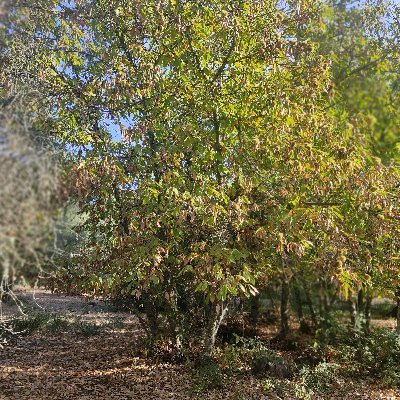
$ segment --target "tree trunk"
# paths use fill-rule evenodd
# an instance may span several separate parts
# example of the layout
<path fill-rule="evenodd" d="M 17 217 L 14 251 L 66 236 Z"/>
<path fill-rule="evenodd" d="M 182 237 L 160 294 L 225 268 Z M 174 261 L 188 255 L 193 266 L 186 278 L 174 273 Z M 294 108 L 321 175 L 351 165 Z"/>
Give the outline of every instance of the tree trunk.
<path fill-rule="evenodd" d="M 210 311 L 208 319 L 206 326 L 204 338 L 204 355 L 207 357 L 211 357 L 215 346 L 215 342 L 218 330 L 225 316 L 228 309 L 223 301 L 216 301 L 210 305 Z"/>
<path fill-rule="evenodd" d="M 280 314 L 281 320 L 280 327 L 280 331 L 279 335 L 283 337 L 287 336 L 289 332 L 289 307 L 288 309 L 289 302 L 290 288 L 289 281 L 286 277 L 282 280 L 281 287 L 281 295 Z"/>
<path fill-rule="evenodd" d="M 357 308 L 358 314 L 362 314 L 364 310 L 364 296 L 363 289 L 361 289 L 358 291 L 357 300 Z"/>
<path fill-rule="evenodd" d="M 172 336 L 173 342 L 177 350 L 181 350 L 182 346 L 182 341 L 183 337 L 179 320 L 178 299 L 176 290 L 172 289 L 169 294 L 170 305 L 172 311 L 169 320 L 169 328 L 171 336 Z"/>
<path fill-rule="evenodd" d="M 295 302 L 295 304 L 296 310 L 300 325 L 300 331 L 305 332 L 309 331 L 310 329 L 305 319 L 304 318 L 302 302 L 301 297 L 300 289 L 297 283 L 298 282 L 296 282 L 293 287 Z"/>
<path fill-rule="evenodd" d="M 257 324 L 259 319 L 260 307 L 260 296 L 261 295 L 257 294 L 251 298 L 250 319 L 251 324 L 255 327 Z"/>
<path fill-rule="evenodd" d="M 325 315 L 327 315 L 331 312 L 332 306 L 335 300 L 335 293 L 331 294 L 330 292 L 331 288 L 325 279 L 322 284 L 323 294 L 323 302 Z"/>
<path fill-rule="evenodd" d="M 352 296 L 351 297 L 349 300 L 350 308 L 350 319 L 352 328 L 355 329 L 356 327 L 357 310 L 356 303 Z"/>
<path fill-rule="evenodd" d="M 155 306 L 152 302 L 150 298 L 144 302 L 144 312 L 147 318 L 147 322 L 149 330 L 149 334 L 151 335 L 151 339 L 156 339 L 159 334 L 159 328 L 157 311 Z"/>
<path fill-rule="evenodd" d="M 372 298 L 371 294 L 367 293 L 365 301 L 364 314 L 364 326 L 366 331 L 369 332 L 370 328 L 371 318 L 371 308 Z"/>
<path fill-rule="evenodd" d="M 400 291 L 398 291 L 397 294 L 397 308 L 396 325 L 396 331 L 399 335 L 400 333 Z"/>
<path fill-rule="evenodd" d="M 276 304 L 274 298 L 274 291 L 269 288 L 267 290 L 267 295 L 271 303 L 270 306 L 270 308 L 274 309 L 276 308 Z"/>
<path fill-rule="evenodd" d="M 317 319 L 314 307 L 310 293 L 309 289 L 305 281 L 303 280 L 302 279 L 302 283 L 304 290 L 306 298 L 306 302 L 309 309 L 312 323 L 313 328 L 316 328 L 317 324 Z"/>
<path fill-rule="evenodd" d="M 365 317 L 364 313 L 365 313 L 364 289 L 363 287 L 358 291 L 357 296 L 357 307 L 356 320 L 356 324 L 355 324 L 357 329 L 364 327 Z"/>

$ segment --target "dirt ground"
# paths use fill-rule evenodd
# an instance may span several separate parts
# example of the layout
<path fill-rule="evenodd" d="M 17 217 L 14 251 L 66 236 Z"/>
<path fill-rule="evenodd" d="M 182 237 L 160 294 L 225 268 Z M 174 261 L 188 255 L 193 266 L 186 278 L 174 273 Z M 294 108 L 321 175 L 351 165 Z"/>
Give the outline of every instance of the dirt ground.
<path fill-rule="evenodd" d="M 82 337 L 70 332 L 52 334 L 40 333 L 25 337 L 13 345 L 0 350 L 0 400 L 115 400 L 168 399 L 175 400 L 197 398 L 213 400 L 252 400 L 283 399 L 274 393 L 263 390 L 260 381 L 249 374 L 244 374 L 231 381 L 221 390 L 214 390 L 198 398 L 191 393 L 190 371 L 187 366 L 150 361 L 136 356 L 135 349 L 142 333 L 136 317 L 128 313 L 117 312 L 102 302 L 92 302 L 80 297 L 66 297 L 43 291 L 19 293 L 20 298 L 33 309 L 57 313 L 71 319 L 76 317 L 106 327 L 93 336 Z M 400 399 L 400 392 L 375 387 L 374 385 L 354 385 L 350 382 L 346 387 L 338 388 L 338 391 L 325 399 L 382 399 L 391 400 Z M 17 306 L 7 306 L 3 304 L 1 317 L 5 319 L 18 312 Z M 117 318 L 120 323 L 112 325 Z"/>

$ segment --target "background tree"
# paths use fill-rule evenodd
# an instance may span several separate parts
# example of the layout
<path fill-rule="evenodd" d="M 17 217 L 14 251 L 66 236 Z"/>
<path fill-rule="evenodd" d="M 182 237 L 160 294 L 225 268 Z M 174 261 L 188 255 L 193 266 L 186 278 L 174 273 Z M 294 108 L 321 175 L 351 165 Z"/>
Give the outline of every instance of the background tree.
<path fill-rule="evenodd" d="M 0 263 L 1 282 L 0 298 L 4 291 L 8 292 L 12 284 L 17 277 L 23 276 L 27 279 L 36 278 L 39 270 L 48 263 L 52 253 L 52 237 L 55 227 L 55 215 L 56 198 L 58 187 L 58 173 L 54 153 L 46 143 L 44 135 L 34 126 L 32 112 L 27 106 L 29 98 L 34 98 L 33 93 L 21 84 L 17 87 L 14 82 L 8 79 L 6 71 L 11 67 L 7 60 L 7 54 L 9 50 L 6 33 L 6 24 L 0 24 L 0 63 L 1 67 L 0 80 Z M 1 2 L 0 6 L 2 21 L 11 6 L 11 2 Z"/>

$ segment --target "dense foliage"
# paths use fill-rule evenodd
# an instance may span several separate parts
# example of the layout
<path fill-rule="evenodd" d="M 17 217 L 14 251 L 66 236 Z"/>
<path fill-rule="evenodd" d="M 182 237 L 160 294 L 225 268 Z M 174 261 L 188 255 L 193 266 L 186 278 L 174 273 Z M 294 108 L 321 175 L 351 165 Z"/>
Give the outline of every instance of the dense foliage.
<path fill-rule="evenodd" d="M 67 152 L 64 170 L 65 192 L 82 215 L 80 229 L 86 231 L 74 257 L 68 260 L 68 277 L 75 280 L 76 290 L 102 295 L 132 308 L 139 314 L 151 338 L 166 337 L 178 348 L 202 343 L 204 353 L 211 355 L 219 326 L 234 303 L 279 283 L 281 292 L 281 336 L 288 333 L 288 304 L 292 287 L 300 321 L 304 322 L 301 303 L 307 302 L 314 328 L 327 326 L 332 302 L 340 298 L 352 300 L 358 293 L 358 307 L 353 324 L 358 324 L 363 310 L 368 330 L 370 302 L 375 293 L 398 299 L 400 282 L 398 229 L 399 211 L 398 139 L 399 135 L 398 66 L 399 9 L 397 5 L 366 2 L 358 7 L 344 1 L 304 1 L 214 0 L 207 2 L 172 0 L 130 2 L 81 0 L 68 3 L 55 0 L 37 0 L 34 5 L 18 0 L 10 6 L 3 34 L 6 45 L 2 82 L 38 93 L 26 105 L 36 126 Z M 314 310 L 313 293 L 320 293 L 320 312 Z"/>

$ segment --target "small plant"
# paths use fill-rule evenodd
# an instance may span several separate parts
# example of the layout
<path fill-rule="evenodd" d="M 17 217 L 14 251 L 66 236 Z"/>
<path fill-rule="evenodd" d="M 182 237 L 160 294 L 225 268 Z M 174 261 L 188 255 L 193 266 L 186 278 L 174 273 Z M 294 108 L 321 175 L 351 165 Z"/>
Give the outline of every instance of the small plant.
<path fill-rule="evenodd" d="M 108 322 L 107 327 L 113 329 L 122 329 L 124 326 L 124 322 L 122 318 L 118 317 L 115 318 Z"/>
<path fill-rule="evenodd" d="M 311 400 L 312 398 L 312 393 L 304 385 L 285 379 L 272 378 L 268 378 L 261 381 L 261 387 L 267 394 L 271 393 L 274 398 L 288 399 Z"/>
<path fill-rule="evenodd" d="M 275 380 L 268 378 L 263 380 L 262 379 L 261 385 L 263 389 L 263 390 L 267 391 L 274 390 L 275 388 Z"/>
<path fill-rule="evenodd" d="M 378 377 L 387 384 L 394 386 L 400 386 L 400 336 L 394 331 L 385 328 L 372 331 L 370 335 L 361 340 L 360 346 L 358 348 L 358 354 L 360 358 L 360 361 L 371 375 Z"/>
<path fill-rule="evenodd" d="M 100 328 L 99 326 L 94 323 L 87 322 L 83 321 L 77 321 L 74 325 L 74 332 L 78 335 L 88 337 L 93 336 L 99 334 Z"/>
<path fill-rule="evenodd" d="M 240 367 L 244 365 L 241 349 L 234 345 L 228 345 L 222 348 L 217 348 L 215 352 L 215 356 L 218 363 L 221 367 L 224 372 L 230 375 L 238 371 Z"/>
<path fill-rule="evenodd" d="M 58 315 L 53 315 L 53 318 L 49 319 L 49 320 L 46 326 L 46 330 L 53 333 L 63 332 L 68 330 L 70 325 L 69 321 L 66 319 Z"/>
<path fill-rule="evenodd" d="M 212 389 L 218 389 L 222 388 L 224 383 L 224 379 L 223 375 L 219 366 L 215 361 L 211 360 L 204 360 L 194 371 L 192 381 L 192 391 L 196 394 L 200 394 Z"/>
<path fill-rule="evenodd" d="M 318 344 L 324 346 L 331 344 L 336 342 L 338 336 L 342 329 L 340 322 L 340 320 L 342 313 L 341 311 L 332 312 L 328 313 L 321 318 L 319 323 L 319 327 L 315 330 L 315 337 Z"/>
<path fill-rule="evenodd" d="M 339 375 L 339 370 L 340 366 L 336 363 L 324 362 L 317 365 L 314 369 L 307 367 L 303 368 L 300 373 L 300 383 L 306 388 L 313 392 L 320 394 L 329 393 L 335 387 L 342 382 L 342 381 Z"/>
<path fill-rule="evenodd" d="M 249 338 L 245 338 L 237 336 L 235 345 L 234 345 L 238 352 L 246 363 L 251 364 L 254 359 L 271 351 L 265 342 L 258 337 Z"/>
<path fill-rule="evenodd" d="M 305 400 L 309 400 L 313 399 L 313 391 L 308 388 L 303 384 L 298 382 L 295 382 L 293 385 L 293 393 L 296 399 Z"/>
<path fill-rule="evenodd" d="M 58 315 L 50 313 L 38 313 L 22 317 L 14 318 L 12 322 L 12 328 L 16 334 L 24 335 L 31 334 L 38 331 L 43 331 L 58 332 L 63 331 L 67 329 L 69 325 L 68 321 L 62 317 Z"/>
<path fill-rule="evenodd" d="M 6 321 L 2 321 L 0 324 L 0 349 L 15 342 L 20 334 L 16 333 L 13 328 L 13 322 L 12 320 L 8 320 Z"/>
<path fill-rule="evenodd" d="M 263 375 L 267 373 L 270 376 L 278 378 L 290 378 L 293 374 L 293 369 L 291 364 L 278 353 L 268 348 L 263 344 L 261 346 L 257 346 L 252 352 L 251 367 L 252 373 L 256 375 Z"/>

